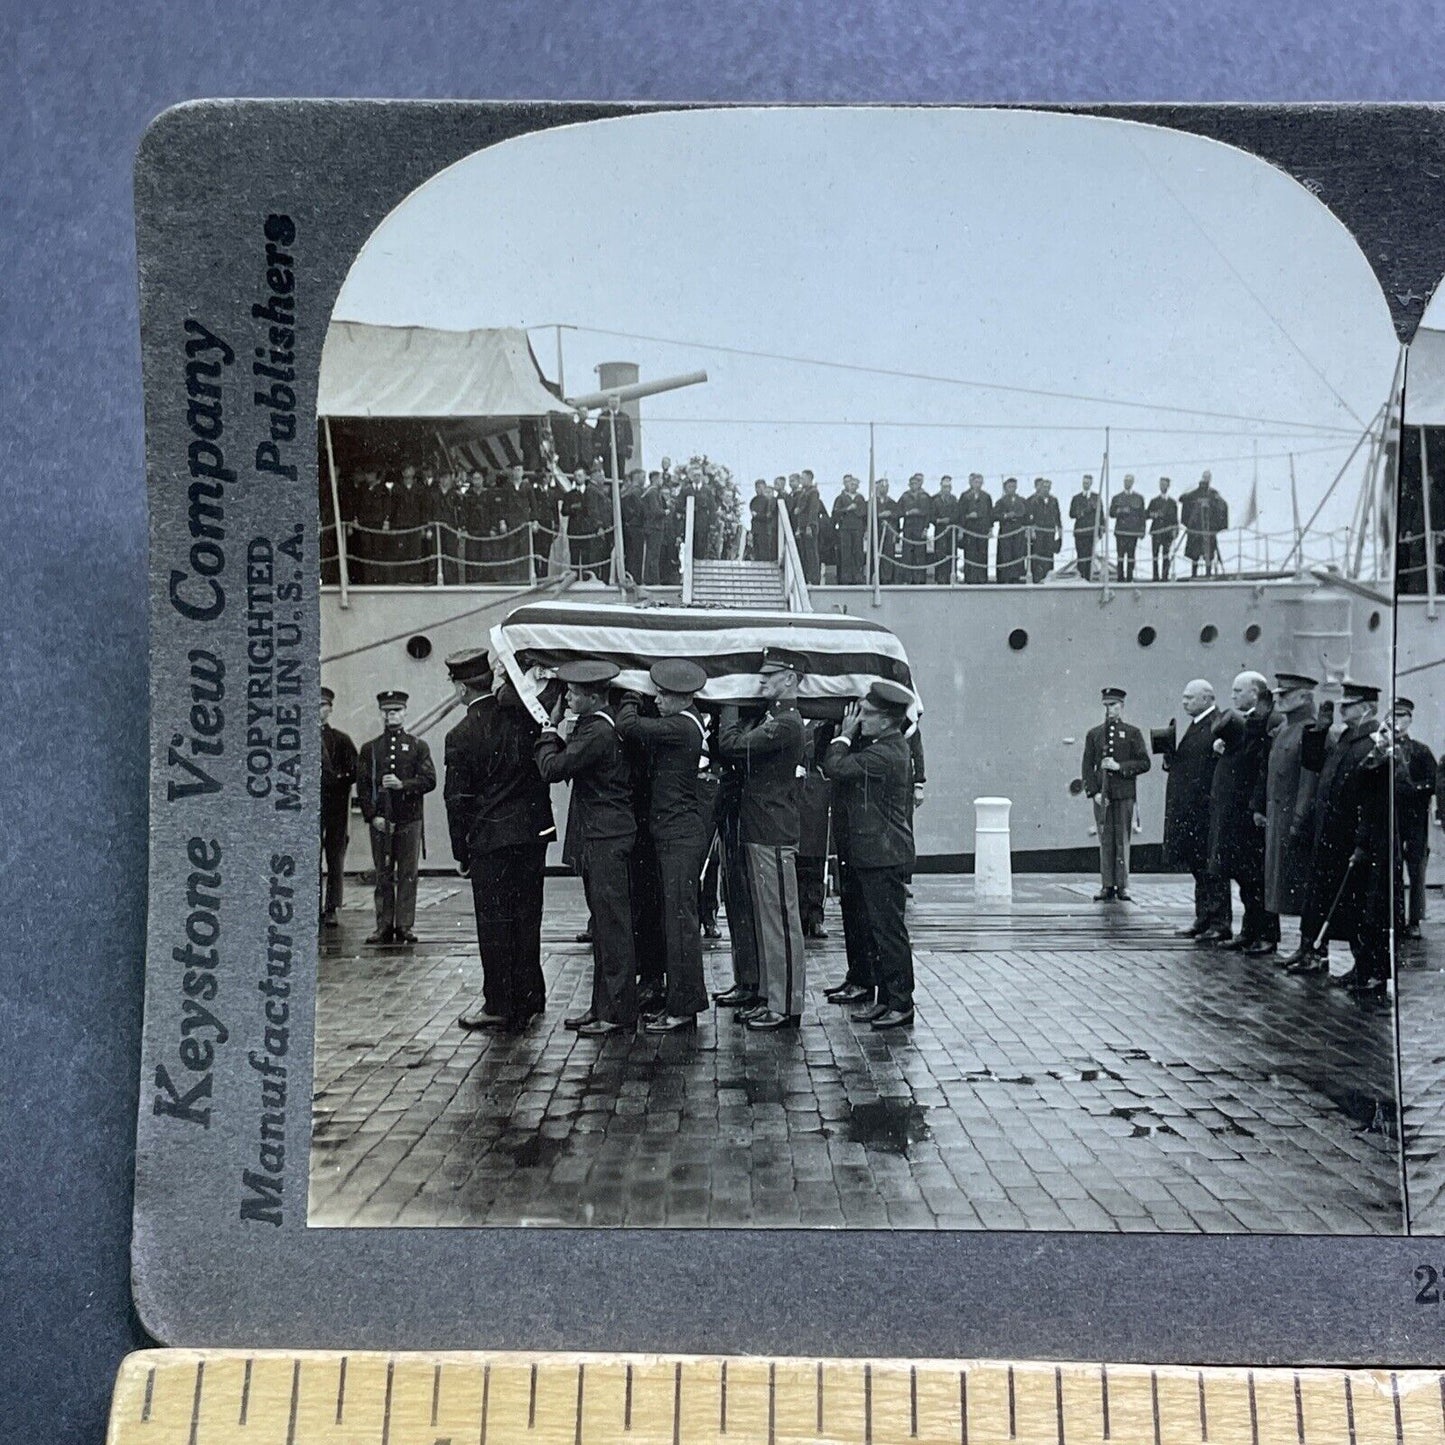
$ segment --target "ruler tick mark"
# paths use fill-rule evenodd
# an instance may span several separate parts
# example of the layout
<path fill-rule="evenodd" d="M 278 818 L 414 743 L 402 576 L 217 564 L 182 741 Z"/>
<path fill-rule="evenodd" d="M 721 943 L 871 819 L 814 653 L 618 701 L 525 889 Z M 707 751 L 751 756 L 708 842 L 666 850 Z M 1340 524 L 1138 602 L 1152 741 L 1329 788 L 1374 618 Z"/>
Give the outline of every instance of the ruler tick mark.
<path fill-rule="evenodd" d="M 584 1388 L 585 1374 L 585 1363 L 579 1363 L 578 1368 L 576 1408 L 576 1420 L 574 1438 L 574 1445 L 582 1445 L 583 1431 Z"/>
<path fill-rule="evenodd" d="M 1107 1366 L 1101 1366 L 1101 1396 L 1102 1438 L 1106 1441 L 1111 1439 L 1109 1384 Z"/>
<path fill-rule="evenodd" d="M 1392 1372 L 1390 1377 L 1394 1416 L 1395 1438 L 1398 1445 L 1404 1445 L 1404 1438 L 1401 1401 L 1398 1377 L 1396 1373 Z"/>
<path fill-rule="evenodd" d="M 152 1406 L 155 1377 L 156 1372 L 155 1367 L 151 1367 L 147 1373 L 146 1382 L 140 1419 L 144 1423 L 149 1422 Z M 1445 1402 L 1445 1379 L 1442 1379 L 1442 1402 Z"/>
<path fill-rule="evenodd" d="M 389 1358 L 387 1367 L 382 1426 L 381 1445 L 389 1445 L 392 1401 L 394 1381 L 394 1361 Z"/>
<path fill-rule="evenodd" d="M 1154 1445 L 1161 1445 L 1160 1408 L 1158 1389 L 1157 1371 L 1151 1369 L 1150 1377 L 1153 1437 Z"/>
<path fill-rule="evenodd" d="M 486 1445 L 488 1428 L 489 1393 L 490 1381 L 490 1363 L 486 1363 L 483 1370 L 483 1384 L 481 1406 L 481 1418 L 479 1436 L 479 1445 Z"/>
<path fill-rule="evenodd" d="M 189 1435 L 189 1445 L 196 1445 L 198 1434 L 200 1411 L 204 1378 L 205 1364 L 202 1360 L 197 1366 Z"/>
<path fill-rule="evenodd" d="M 674 1382 L 673 1418 L 673 1445 L 680 1445 L 681 1436 L 680 1427 L 682 1384 L 682 1364 L 679 1360 L 675 1365 Z"/>
<path fill-rule="evenodd" d="M 437 1424 L 439 1409 L 439 1397 L 441 1378 L 441 1367 L 438 1363 L 434 1368 L 432 1397 L 431 1401 L 430 1424 L 434 1428 Z"/>
<path fill-rule="evenodd" d="M 335 1423 L 340 1424 L 343 1420 L 347 1367 L 347 1357 L 343 1356 L 340 1362 L 335 1417 Z"/>
<path fill-rule="evenodd" d="M 296 1360 L 293 1366 L 286 1445 L 295 1445 L 296 1432 L 299 1398 L 300 1374 L 300 1361 Z"/>
<path fill-rule="evenodd" d="M 816 1368 L 816 1430 L 821 1434 L 824 1428 L 824 1368 L 823 1363 L 819 1361 Z M 1442 1377 L 1442 1386 L 1445 1386 L 1445 1377 Z M 1445 1400 L 1444 1394 L 1441 1400 Z"/>
<path fill-rule="evenodd" d="M 1200 1370 L 1198 1377 L 1199 1416 L 1201 1441 L 1207 1445 L 1209 1438 L 1204 1374 Z"/>
<path fill-rule="evenodd" d="M 1356 1428 L 1351 1379 L 1347 1374 L 1344 1380 L 1344 1388 L 1348 1436 L 1350 1445 L 1357 1445 Z"/>
<path fill-rule="evenodd" d="M 248 1357 L 245 1364 L 243 1378 L 243 1386 L 238 1418 L 238 1426 L 245 1427 L 247 1423 L 253 1364 L 253 1359 Z"/>
<path fill-rule="evenodd" d="M 1259 1445 L 1258 1416 L 1254 1373 L 1251 1369 L 1247 1374 L 1247 1381 L 1252 1445 Z"/>
<path fill-rule="evenodd" d="M 633 1366 L 629 1363 L 626 1368 L 625 1379 L 624 1422 L 624 1431 L 631 1431 L 633 1391 Z"/>
<path fill-rule="evenodd" d="M 721 1368 L 720 1383 L 720 1401 L 719 1434 L 727 1435 L 727 1362 L 723 1361 Z M 1442 1408 L 1445 1408 L 1445 1379 L 1442 1379 Z"/>
<path fill-rule="evenodd" d="M 1302 1387 L 1299 1372 L 1295 1370 L 1293 1378 L 1297 1438 L 1300 1445 L 1305 1445 L 1305 1433 L 1302 1396 Z"/>
<path fill-rule="evenodd" d="M 769 1445 L 774 1445 L 776 1437 L 776 1364 L 770 1361 L 769 1370 L 768 1395 L 768 1437 Z"/>
<path fill-rule="evenodd" d="M 872 1407 L 872 1381 L 871 1364 L 865 1364 L 864 1371 L 865 1440 L 865 1445 L 872 1445 L 873 1432 Z"/>
<path fill-rule="evenodd" d="M 529 1402 L 528 1413 L 528 1430 L 534 1429 L 535 1425 L 538 1376 L 538 1365 L 533 1363 L 530 1370 Z"/>
<path fill-rule="evenodd" d="M 918 1395 L 917 1366 L 910 1366 L 910 1438 L 918 1438 Z"/>
<path fill-rule="evenodd" d="M 1057 1445 L 1065 1445 L 1064 1411 L 1063 1406 L 1062 1371 L 1056 1366 L 1054 1375 L 1056 1415 Z"/>
<path fill-rule="evenodd" d="M 1012 1440 L 1016 1438 L 1017 1434 L 1015 1383 L 1014 1368 L 1010 1365 L 1007 1371 L 1008 1401 L 1009 1438 Z"/>
<path fill-rule="evenodd" d="M 959 1380 L 960 1415 L 961 1419 L 960 1430 L 960 1439 L 961 1445 L 969 1445 L 968 1402 L 967 1377 L 966 1371 L 960 1371 Z"/>

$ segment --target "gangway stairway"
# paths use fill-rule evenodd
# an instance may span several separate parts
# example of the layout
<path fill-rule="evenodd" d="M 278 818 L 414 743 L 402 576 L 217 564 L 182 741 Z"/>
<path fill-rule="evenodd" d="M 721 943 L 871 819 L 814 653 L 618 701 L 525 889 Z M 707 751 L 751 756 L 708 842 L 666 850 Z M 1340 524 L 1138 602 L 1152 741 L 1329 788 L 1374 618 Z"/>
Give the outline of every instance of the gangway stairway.
<path fill-rule="evenodd" d="M 785 508 L 779 506 L 779 554 L 777 560 L 744 560 L 740 558 L 693 558 L 694 503 L 690 496 L 686 502 L 685 533 L 683 552 L 683 600 L 686 605 L 743 610 L 809 612 L 812 607 L 796 543 Z"/>

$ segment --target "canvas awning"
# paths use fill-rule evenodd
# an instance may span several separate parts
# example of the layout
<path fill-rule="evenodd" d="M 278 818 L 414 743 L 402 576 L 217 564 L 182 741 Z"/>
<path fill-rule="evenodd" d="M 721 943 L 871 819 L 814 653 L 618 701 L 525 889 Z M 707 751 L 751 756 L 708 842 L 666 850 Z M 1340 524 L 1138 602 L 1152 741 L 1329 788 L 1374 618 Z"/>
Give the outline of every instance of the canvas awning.
<path fill-rule="evenodd" d="M 1412 427 L 1445 427 L 1445 331 L 1420 327 L 1409 345 L 1405 388 L 1404 423 Z"/>
<path fill-rule="evenodd" d="M 378 325 L 333 319 L 324 342 L 318 387 L 317 416 L 336 418 L 520 418 L 552 414 L 571 416 L 573 411 L 546 389 L 525 331 L 513 327 L 459 331 Z"/>

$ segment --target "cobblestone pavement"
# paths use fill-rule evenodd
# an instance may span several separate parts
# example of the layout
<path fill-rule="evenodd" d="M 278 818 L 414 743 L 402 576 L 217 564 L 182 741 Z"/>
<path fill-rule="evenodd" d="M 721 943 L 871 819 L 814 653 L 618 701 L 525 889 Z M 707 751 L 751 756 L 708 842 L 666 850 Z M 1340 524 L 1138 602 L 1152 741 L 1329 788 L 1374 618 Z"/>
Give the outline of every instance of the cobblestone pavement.
<path fill-rule="evenodd" d="M 1092 878 L 1040 874 L 1017 880 L 1013 905 L 974 905 L 971 878 L 918 877 L 910 913 L 919 985 L 916 1026 L 884 1035 L 853 1024 L 820 991 L 843 976 L 841 924 L 829 903 L 830 940 L 809 948 L 809 1004 L 799 1033 L 752 1034 L 716 1011 L 691 1035 L 585 1041 L 562 1029 L 563 1016 L 586 1005 L 591 949 L 571 941 L 584 920 L 579 884 L 550 878 L 544 945 L 547 1013 L 516 1039 L 464 1032 L 455 1023 L 480 988 L 469 889 L 458 879 L 425 879 L 414 949 L 367 949 L 368 892 L 353 882 L 341 929 L 327 932 L 321 956 L 310 1223 L 331 1226 L 531 1224 L 1397 1233 L 1402 1228 L 1390 1010 L 1360 1007 L 1342 991 L 1285 976 L 1272 964 L 1197 949 L 1172 934 L 1188 917 L 1186 883 L 1136 879 L 1134 904 L 1094 905 Z M 726 942 L 707 951 L 710 986 L 731 983 Z"/>
<path fill-rule="evenodd" d="M 1445 1234 L 1445 1028 L 1445 921 L 1428 920 L 1423 924 L 1424 939 L 1404 942 L 1399 955 L 1399 1033 L 1406 1177 L 1411 1232 L 1419 1234 Z M 1445 911 L 1435 895 L 1430 905 L 1438 915 Z"/>

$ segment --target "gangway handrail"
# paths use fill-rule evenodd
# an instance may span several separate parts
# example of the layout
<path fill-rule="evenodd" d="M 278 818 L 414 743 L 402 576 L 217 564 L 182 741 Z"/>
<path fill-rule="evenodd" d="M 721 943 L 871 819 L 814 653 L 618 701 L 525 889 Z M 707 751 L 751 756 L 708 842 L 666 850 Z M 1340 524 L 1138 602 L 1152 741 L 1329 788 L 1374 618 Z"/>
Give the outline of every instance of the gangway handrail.
<path fill-rule="evenodd" d="M 695 524 L 695 496 L 690 492 L 685 499 L 685 514 L 681 562 L 682 602 L 689 605 L 693 602 L 693 560 Z"/>
<path fill-rule="evenodd" d="M 783 590 L 789 612 L 813 612 L 811 599 L 794 533 L 786 506 L 780 501 L 776 510 L 779 542 L 779 567 Z"/>

